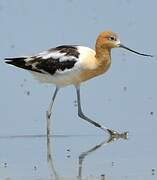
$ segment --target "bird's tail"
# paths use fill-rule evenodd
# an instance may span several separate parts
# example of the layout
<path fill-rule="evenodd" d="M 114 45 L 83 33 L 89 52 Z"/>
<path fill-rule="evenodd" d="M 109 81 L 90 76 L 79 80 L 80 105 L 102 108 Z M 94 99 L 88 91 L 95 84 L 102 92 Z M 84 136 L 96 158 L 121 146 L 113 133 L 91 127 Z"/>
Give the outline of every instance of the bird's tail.
<path fill-rule="evenodd" d="M 5 63 L 16 66 L 17 67 L 28 70 L 33 71 L 40 73 L 42 73 L 40 70 L 36 69 L 30 64 L 28 64 L 27 59 L 28 61 L 28 57 L 18 57 L 14 58 L 5 58 Z"/>
<path fill-rule="evenodd" d="M 26 67 L 26 60 L 25 62 L 26 57 L 19 57 L 17 58 L 5 58 L 5 63 L 13 65 L 21 68 L 26 69 L 27 65 Z"/>
<path fill-rule="evenodd" d="M 16 66 L 17 67 L 28 70 L 32 70 L 31 71 L 33 70 L 31 65 L 27 65 L 27 60 L 26 62 L 27 57 L 18 57 L 14 58 L 5 58 L 5 63 Z M 36 71 L 35 69 L 34 71 Z"/>

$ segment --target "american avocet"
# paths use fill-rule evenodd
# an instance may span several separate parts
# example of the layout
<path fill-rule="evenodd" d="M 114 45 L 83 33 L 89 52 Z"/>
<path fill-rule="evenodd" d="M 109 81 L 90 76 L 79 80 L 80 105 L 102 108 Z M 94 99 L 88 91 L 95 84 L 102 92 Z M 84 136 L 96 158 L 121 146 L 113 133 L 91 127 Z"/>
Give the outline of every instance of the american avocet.
<path fill-rule="evenodd" d="M 32 56 L 25 56 L 14 58 L 6 58 L 6 63 L 25 69 L 30 71 L 36 79 L 43 83 L 51 83 L 56 85 L 56 88 L 47 112 L 47 135 L 51 134 L 50 133 L 50 118 L 53 104 L 57 94 L 58 90 L 62 87 L 70 85 L 74 85 L 76 89 L 77 96 L 78 110 L 78 116 L 83 119 L 97 127 L 107 132 L 111 135 L 118 133 L 113 130 L 103 126 L 89 118 L 83 113 L 81 106 L 80 91 L 80 87 L 81 83 L 86 81 L 94 77 L 102 74 L 106 72 L 109 68 L 111 64 L 111 49 L 113 48 L 120 47 L 128 50 L 140 55 L 152 57 L 151 55 L 140 53 L 129 48 L 121 44 L 117 34 L 110 31 L 106 31 L 108 32 L 103 32 L 99 34 L 97 38 L 96 43 L 95 51 L 92 49 L 87 47 L 75 45 L 65 45 L 56 47 Z"/>

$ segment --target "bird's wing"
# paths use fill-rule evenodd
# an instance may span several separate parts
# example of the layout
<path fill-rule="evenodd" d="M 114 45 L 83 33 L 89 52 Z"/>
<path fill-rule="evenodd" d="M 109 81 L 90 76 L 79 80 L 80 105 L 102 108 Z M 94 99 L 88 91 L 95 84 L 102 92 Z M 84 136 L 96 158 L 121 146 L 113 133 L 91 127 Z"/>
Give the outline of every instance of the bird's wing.
<path fill-rule="evenodd" d="M 79 60 L 80 52 L 79 54 L 78 46 L 74 46 L 64 45 L 63 46 L 59 46 L 55 48 L 52 48 L 46 51 L 44 51 L 36 55 L 32 56 L 25 57 L 11 58 L 5 58 L 6 62 L 7 63 L 21 68 L 37 72 L 41 73 L 50 74 L 52 75 L 56 73 L 56 71 L 65 71 L 65 70 L 73 68 L 77 63 Z"/>

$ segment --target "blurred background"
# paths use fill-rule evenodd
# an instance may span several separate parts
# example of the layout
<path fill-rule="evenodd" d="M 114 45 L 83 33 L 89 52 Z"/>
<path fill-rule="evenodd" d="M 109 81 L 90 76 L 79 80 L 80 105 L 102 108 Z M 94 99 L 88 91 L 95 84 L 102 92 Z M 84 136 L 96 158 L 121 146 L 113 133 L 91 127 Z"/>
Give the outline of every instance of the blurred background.
<path fill-rule="evenodd" d="M 123 0 L 97 1 L 85 0 L 64 0 L 60 1 L 54 0 L 47 0 L 43 1 L 31 0 L 24 1 L 18 0 L 0 0 L 0 54 L 1 58 L 0 65 L 0 120 L 0 179 L 14 180 L 21 179 L 49 179 L 49 173 L 46 160 L 46 140 L 43 136 L 46 132 L 45 112 L 50 102 L 54 89 L 53 85 L 42 85 L 32 78 L 31 74 L 27 71 L 10 66 L 4 63 L 4 58 L 25 55 L 31 55 L 55 46 L 66 44 L 76 44 L 95 48 L 95 41 L 98 34 L 102 31 L 107 30 L 111 30 L 118 33 L 123 44 L 131 48 L 141 52 L 156 55 L 156 38 L 157 26 L 155 22 L 157 2 L 154 0 L 149 1 Z M 156 179 L 157 157 L 156 158 L 157 147 L 156 138 L 157 116 L 157 86 L 155 78 L 157 73 L 156 69 L 157 65 L 156 58 L 151 58 L 139 56 L 123 49 L 114 49 L 112 52 L 112 66 L 106 74 L 93 79 L 85 83 L 81 87 L 82 104 L 85 113 L 90 117 L 96 120 L 106 126 L 119 131 L 129 131 L 129 141 L 119 141 L 97 151 L 86 160 L 86 167 L 84 171 L 84 178 L 94 179 L 100 179 L 100 174 L 106 174 L 107 179 L 138 179 L 142 180 L 147 179 Z M 55 161 L 58 170 L 61 176 L 69 179 L 77 176 L 78 156 L 83 152 L 93 147 L 101 142 L 107 135 L 77 117 L 76 97 L 75 90 L 72 85 L 60 91 L 54 105 L 52 119 L 53 123 L 52 127 L 55 136 L 53 144 Z M 70 156 L 67 151 L 70 147 Z"/>

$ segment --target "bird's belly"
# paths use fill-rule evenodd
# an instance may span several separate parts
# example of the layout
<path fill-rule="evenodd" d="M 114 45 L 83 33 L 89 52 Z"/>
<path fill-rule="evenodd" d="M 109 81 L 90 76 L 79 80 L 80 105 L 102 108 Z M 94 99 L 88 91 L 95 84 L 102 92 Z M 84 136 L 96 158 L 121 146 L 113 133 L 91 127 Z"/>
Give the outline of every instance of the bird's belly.
<path fill-rule="evenodd" d="M 53 75 L 48 74 L 44 74 L 36 72 L 31 72 L 35 78 L 36 79 L 40 82 L 43 83 L 54 84 L 59 87 L 63 87 L 69 85 L 74 84 L 74 85 L 79 83 L 80 81 L 80 70 L 68 70 L 70 71 L 62 72 L 58 71 Z"/>

